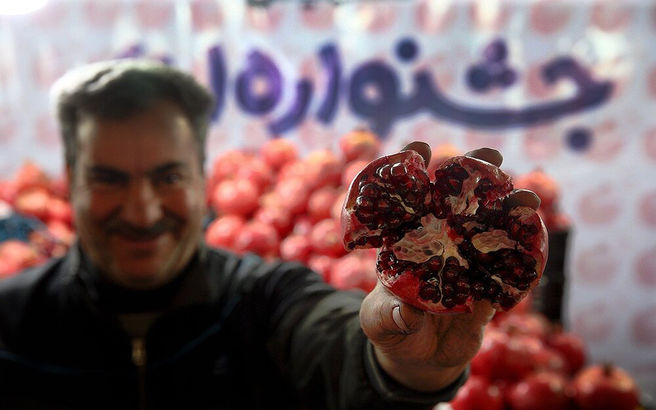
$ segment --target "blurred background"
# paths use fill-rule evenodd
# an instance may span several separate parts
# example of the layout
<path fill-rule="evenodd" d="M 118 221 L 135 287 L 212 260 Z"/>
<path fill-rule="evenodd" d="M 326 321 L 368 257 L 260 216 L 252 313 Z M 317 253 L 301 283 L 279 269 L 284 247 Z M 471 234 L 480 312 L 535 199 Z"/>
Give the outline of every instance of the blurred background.
<path fill-rule="evenodd" d="M 214 92 L 217 102 L 208 142 L 209 191 L 222 181 L 214 170 L 225 152 L 238 149 L 250 158 L 261 158 L 261 148 L 275 139 L 289 141 L 301 159 L 325 150 L 336 153 L 342 172 L 348 160 L 339 141 L 359 128 L 375 136 L 377 153 L 391 153 L 413 139 L 428 142 L 437 152 L 460 153 L 486 145 L 504 153 L 504 168 L 517 178 L 531 174 L 536 181 L 546 176 L 554 193 L 550 232 L 565 232 L 560 272 L 564 280 L 562 312 L 554 319 L 585 342 L 589 363 L 613 362 L 630 372 L 646 395 L 656 393 L 656 114 L 656 1 L 463 0 L 297 1 L 237 0 L 24 0 L 0 2 L 0 184 L 0 241 L 56 241 L 25 266 L 62 251 L 73 240 L 66 198 L 61 145 L 49 102 L 49 86 L 70 67 L 109 58 L 149 57 L 189 71 Z M 28 236 L 52 219 L 66 222 L 50 229 L 48 239 Z M 209 222 L 230 213 L 211 200 Z M 0 252 L 5 276 L 18 269 Z M 44 207 L 55 209 L 58 204 L 65 216 L 45 215 Z M 46 191 L 34 191 L 34 181 L 48 181 Z M 27 191 L 33 196 L 18 202 L 19 193 Z M 259 187 L 260 207 L 267 188 Z M 257 206 L 240 217 L 251 219 Z M 289 234 L 278 230 L 279 241 Z"/>

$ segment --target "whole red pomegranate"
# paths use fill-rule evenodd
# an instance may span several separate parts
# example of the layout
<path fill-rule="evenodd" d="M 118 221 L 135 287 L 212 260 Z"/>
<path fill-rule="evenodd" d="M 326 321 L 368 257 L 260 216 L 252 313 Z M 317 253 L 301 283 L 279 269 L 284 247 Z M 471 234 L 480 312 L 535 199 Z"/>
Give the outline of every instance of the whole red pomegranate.
<path fill-rule="evenodd" d="M 513 311 L 507 312 L 505 313 L 497 319 L 496 315 L 491 325 L 504 332 L 516 335 L 519 334 L 531 335 L 537 337 L 542 340 L 546 339 L 551 329 L 551 325 L 545 316 L 534 312 L 528 313 L 517 313 Z"/>
<path fill-rule="evenodd" d="M 491 327 L 486 327 L 482 342 L 481 347 L 471 362 L 471 371 L 472 375 L 481 376 L 488 380 L 499 379 L 498 375 L 501 373 L 502 366 L 504 358 L 507 353 L 510 336 L 503 332 Z"/>
<path fill-rule="evenodd" d="M 482 376 L 490 380 L 507 380 L 514 381 L 521 380 L 536 369 L 535 358 L 539 356 L 544 347 L 541 341 L 533 336 L 525 335 L 512 336 L 500 331 L 490 328 L 485 333 L 481 348 L 471 361 L 471 373 Z"/>
<path fill-rule="evenodd" d="M 310 240 L 306 235 L 296 234 L 292 234 L 283 239 L 280 244 L 280 256 L 283 260 L 294 261 L 298 261 L 303 263 L 307 263 L 312 252 L 312 246 Z"/>
<path fill-rule="evenodd" d="M 281 238 L 287 236 L 291 231 L 293 227 L 293 220 L 289 210 L 281 206 L 274 204 L 275 205 L 261 207 L 254 212 L 253 219 L 270 225 L 274 227 Z"/>
<path fill-rule="evenodd" d="M 242 179 L 228 179 L 221 182 L 216 186 L 212 195 L 212 203 L 218 215 L 231 214 L 243 216 L 247 216 L 257 209 L 259 202 L 258 189 L 253 181 Z"/>
<path fill-rule="evenodd" d="M 340 184 L 342 172 L 344 165 L 343 160 L 335 155 L 331 150 L 325 149 L 321 149 L 309 153 L 303 160 L 303 172 L 307 182 L 311 189 L 317 189 L 324 186 L 337 186 Z"/>
<path fill-rule="evenodd" d="M 50 179 L 46 173 L 37 165 L 33 162 L 27 159 L 14 175 L 13 182 L 17 193 L 19 193 L 36 188 L 49 189 Z"/>
<path fill-rule="evenodd" d="M 222 248 L 232 249 L 234 243 L 238 233 L 240 232 L 246 222 L 241 216 L 235 215 L 226 215 L 221 217 L 220 217 L 211 222 L 205 232 L 205 241 L 211 246 Z"/>
<path fill-rule="evenodd" d="M 497 167 L 487 162 L 467 156 L 454 157 L 442 163 L 435 173 L 435 183 L 429 180 L 424 159 L 417 151 L 407 150 L 375 160 L 362 170 L 351 183 L 342 214 L 343 236 L 345 247 L 350 250 L 358 248 L 380 248 L 376 269 L 381 282 L 404 301 L 426 311 L 437 312 L 468 312 L 474 300 L 488 299 L 496 309 L 507 310 L 513 307 L 537 285 L 546 261 L 547 245 L 546 228 L 533 208 L 521 206 L 513 207 L 504 206 L 504 201 L 513 191 L 511 179 Z"/>
<path fill-rule="evenodd" d="M 324 255 L 311 255 L 308 261 L 308 266 L 322 277 L 325 282 L 330 282 L 331 278 L 332 268 L 335 262 L 334 258 Z"/>
<path fill-rule="evenodd" d="M 299 234 L 309 236 L 315 224 L 313 220 L 309 216 L 305 214 L 297 215 L 294 220 L 294 224 L 292 232 L 294 234 Z"/>
<path fill-rule="evenodd" d="M 360 289 L 366 292 L 372 291 L 377 282 L 377 278 L 375 270 L 374 260 L 370 259 L 366 254 L 352 253 L 336 260 L 332 268 L 330 278 L 330 283 L 339 289 Z"/>
<path fill-rule="evenodd" d="M 453 410 L 504 410 L 504 405 L 503 398 L 499 389 L 484 378 L 479 376 L 472 375 L 458 391 L 453 400 L 449 403 Z"/>
<path fill-rule="evenodd" d="M 0 278 L 10 276 L 17 273 L 26 268 L 37 265 L 43 261 L 43 259 L 37 252 L 34 247 L 27 243 L 17 240 L 8 240 L 0 243 Z"/>
<path fill-rule="evenodd" d="M 569 374 L 569 366 L 563 354 L 559 351 L 545 345 L 543 348 L 537 350 L 532 356 L 532 361 L 535 372 L 547 371 L 560 374 L 564 376 Z"/>
<path fill-rule="evenodd" d="M 639 403 L 639 391 L 635 381 L 627 372 L 621 368 L 608 364 L 587 367 L 580 371 L 575 378 L 572 383 L 575 401 L 581 410 L 635 410 Z"/>
<path fill-rule="evenodd" d="M 346 253 L 341 241 L 340 228 L 339 222 L 331 218 L 329 218 L 318 222 L 314 225 L 310 234 L 310 239 L 314 252 L 320 254 L 335 257 L 340 257 Z"/>
<path fill-rule="evenodd" d="M 260 155 L 264 162 L 266 163 L 275 170 L 279 170 L 284 165 L 296 160 L 298 157 L 298 151 L 295 145 L 289 140 L 282 138 L 278 138 L 267 141 L 260 149 Z"/>
<path fill-rule="evenodd" d="M 254 157 L 251 155 L 239 150 L 229 150 L 221 153 L 216 156 L 212 163 L 210 175 L 208 179 L 209 191 L 211 192 L 216 185 L 226 179 L 232 179 L 236 171 L 245 163 L 249 162 Z"/>
<path fill-rule="evenodd" d="M 311 194 L 308 200 L 307 213 L 314 221 L 319 221 L 331 217 L 331 209 L 334 202 L 341 192 L 336 187 L 326 186 L 315 191 Z"/>
<path fill-rule="evenodd" d="M 75 233 L 71 227 L 67 224 L 59 220 L 54 219 L 47 223 L 47 230 L 55 239 L 63 244 L 68 248 L 72 245 L 75 239 Z"/>
<path fill-rule="evenodd" d="M 73 212 L 71 204 L 67 201 L 58 197 L 50 196 L 47 203 L 47 221 L 58 221 L 70 225 L 73 223 Z"/>
<path fill-rule="evenodd" d="M 508 401 L 512 410 L 565 410 L 569 408 L 571 400 L 568 393 L 568 380 L 561 374 L 553 372 L 541 372 L 530 375 L 513 386 L 508 393 Z"/>
<path fill-rule="evenodd" d="M 536 193 L 541 199 L 541 208 L 544 209 L 549 210 L 556 206 L 559 200 L 560 193 L 560 189 L 556 181 L 541 169 L 539 168 L 519 177 L 515 181 L 515 185 L 516 187 L 530 190 Z"/>
<path fill-rule="evenodd" d="M 553 349 L 559 351 L 565 360 L 566 361 L 568 373 L 572 375 L 578 372 L 584 366 L 586 359 L 585 345 L 582 339 L 574 333 L 559 330 L 549 335 L 546 340 L 547 345 Z"/>
<path fill-rule="evenodd" d="M 351 182 L 357 175 L 370 161 L 364 160 L 355 160 L 346 164 L 342 173 L 341 182 L 342 186 L 348 186 Z"/>
<path fill-rule="evenodd" d="M 274 173 L 272 168 L 261 159 L 256 157 L 246 157 L 244 162 L 237 168 L 234 170 L 233 179 L 239 179 L 248 180 L 256 185 L 258 194 L 266 191 L 274 180 Z"/>
<path fill-rule="evenodd" d="M 17 212 L 34 217 L 42 221 L 47 221 L 49 214 L 49 209 L 48 207 L 51 196 L 45 188 L 30 188 L 32 189 L 25 190 L 18 194 L 15 201 L 14 206 Z"/>
<path fill-rule="evenodd" d="M 377 157 L 379 153 L 381 145 L 380 141 L 374 133 L 364 128 L 357 128 L 352 131 L 345 134 L 339 139 L 339 147 L 346 161 L 352 161 L 357 159 L 361 159 L 369 161 Z"/>
<path fill-rule="evenodd" d="M 257 221 L 248 221 L 237 234 L 232 249 L 239 253 L 251 252 L 266 258 L 276 257 L 279 253 L 279 238 L 277 232 L 273 226 Z"/>
<path fill-rule="evenodd" d="M 311 191 L 309 186 L 304 178 L 291 178 L 287 179 L 282 179 L 278 181 L 274 188 L 273 194 L 275 202 L 281 207 L 286 209 L 293 215 L 297 215 L 305 212 L 307 209 L 309 198 Z"/>
<path fill-rule="evenodd" d="M 335 199 L 331 206 L 331 211 L 330 216 L 335 219 L 339 220 L 343 209 L 347 192 L 345 188 L 341 188 L 339 193 Z"/>

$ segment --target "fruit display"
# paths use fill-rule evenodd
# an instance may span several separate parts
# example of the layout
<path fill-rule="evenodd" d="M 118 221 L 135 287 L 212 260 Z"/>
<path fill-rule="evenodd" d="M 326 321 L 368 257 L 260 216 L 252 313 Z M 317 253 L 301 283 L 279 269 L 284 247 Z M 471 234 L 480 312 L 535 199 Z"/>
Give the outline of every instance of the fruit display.
<path fill-rule="evenodd" d="M 532 302 L 546 259 L 543 219 L 551 236 L 554 229 L 565 228 L 567 219 L 558 209 L 558 187 L 542 170 L 514 177 L 514 187 L 531 188 L 543 199 L 539 212 L 500 206 L 513 187 L 507 175 L 480 161 L 464 157 L 451 143 L 433 147 L 434 156 L 428 165 L 413 150 L 381 158 L 381 143 L 375 135 L 361 128 L 342 136 L 334 150 L 323 148 L 302 155 L 297 146 L 287 139 L 272 139 L 255 151 L 229 150 L 212 159 L 207 174 L 207 217 L 204 235 L 208 244 L 241 253 L 254 252 L 268 259 L 279 258 L 306 264 L 337 288 L 371 291 L 379 279 L 403 299 L 423 309 L 438 312 L 466 311 L 473 300 L 487 298 L 500 308 L 485 332 L 482 347 L 471 363 L 471 376 L 451 403 L 438 405 L 438 409 L 569 409 L 637 409 L 639 392 L 631 376 L 615 365 L 589 362 L 582 339 L 548 317 L 535 311 Z M 0 181 L 0 279 L 63 254 L 74 241 L 74 220 L 65 179 L 50 177 L 29 161 L 10 180 Z M 414 255 L 410 262 L 397 259 L 398 254 Z"/>
<path fill-rule="evenodd" d="M 639 392 L 635 382 L 624 370 L 611 364 L 591 364 L 587 359 L 587 353 L 583 342 L 578 336 L 547 320 L 543 315 L 532 312 L 519 313 L 512 311 L 505 314 L 496 316 L 486 329 L 481 349 L 471 362 L 471 376 L 452 401 L 438 406 L 439 410 L 479 410 L 487 409 L 514 410 L 636 410 L 640 408 Z"/>
<path fill-rule="evenodd" d="M 0 279 L 15 274 L 26 268 L 43 263 L 52 257 L 63 255 L 74 240 L 73 213 L 67 197 L 67 188 L 65 180 L 51 178 L 32 162 L 27 161 L 10 180 L 0 181 L 0 216 Z"/>

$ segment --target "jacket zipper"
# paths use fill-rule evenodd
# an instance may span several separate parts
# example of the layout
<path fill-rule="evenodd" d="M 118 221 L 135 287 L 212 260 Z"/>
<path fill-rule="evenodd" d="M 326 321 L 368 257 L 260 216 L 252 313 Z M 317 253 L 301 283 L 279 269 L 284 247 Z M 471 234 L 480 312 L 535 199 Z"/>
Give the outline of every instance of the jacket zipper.
<path fill-rule="evenodd" d="M 137 370 L 138 405 L 139 410 L 145 410 L 146 408 L 145 367 L 147 359 L 147 354 L 145 346 L 145 338 L 132 338 L 132 361 Z"/>

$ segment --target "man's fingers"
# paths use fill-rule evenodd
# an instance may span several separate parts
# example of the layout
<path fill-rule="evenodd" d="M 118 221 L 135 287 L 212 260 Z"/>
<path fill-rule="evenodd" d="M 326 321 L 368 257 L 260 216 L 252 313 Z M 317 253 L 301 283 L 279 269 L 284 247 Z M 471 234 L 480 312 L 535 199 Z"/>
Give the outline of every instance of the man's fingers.
<path fill-rule="evenodd" d="M 421 327 L 424 315 L 422 311 L 415 308 L 400 301 L 379 282 L 376 287 L 367 297 L 364 301 L 360 313 L 363 329 L 369 338 L 375 341 L 381 342 L 391 336 L 405 335 L 417 332 Z"/>
<path fill-rule="evenodd" d="M 512 192 L 504 201 L 504 205 L 510 208 L 518 206 L 524 206 L 529 207 L 535 210 L 539 208 L 541 201 L 539 197 L 533 192 L 529 190 L 523 189 L 517 189 Z"/>
<path fill-rule="evenodd" d="M 406 145 L 402 150 L 403 151 L 409 150 L 413 150 L 419 153 L 424 159 L 426 166 L 429 164 L 431 156 L 431 148 L 427 143 L 419 141 L 415 141 Z"/>
<path fill-rule="evenodd" d="M 503 157 L 501 153 L 495 149 L 489 148 L 480 148 L 466 153 L 465 156 L 467 156 L 479 159 L 485 161 L 494 165 L 500 167 L 503 161 Z"/>

